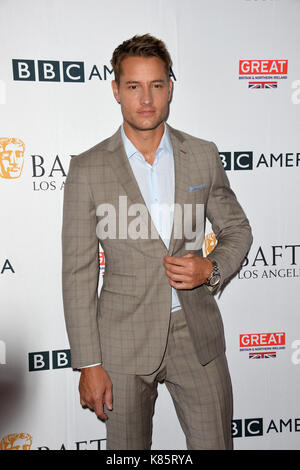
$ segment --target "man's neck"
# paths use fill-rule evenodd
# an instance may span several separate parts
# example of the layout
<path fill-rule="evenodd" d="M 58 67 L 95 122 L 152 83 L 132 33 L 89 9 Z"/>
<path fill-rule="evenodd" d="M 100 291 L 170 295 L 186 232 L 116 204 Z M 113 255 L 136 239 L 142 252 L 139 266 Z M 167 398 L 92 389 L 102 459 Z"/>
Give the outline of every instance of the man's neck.
<path fill-rule="evenodd" d="M 124 121 L 123 125 L 126 136 L 130 139 L 133 144 L 149 163 L 153 164 L 155 158 L 155 154 L 157 149 L 159 145 L 164 132 L 164 121 L 156 128 L 151 130 L 138 130 L 133 128 Z"/>

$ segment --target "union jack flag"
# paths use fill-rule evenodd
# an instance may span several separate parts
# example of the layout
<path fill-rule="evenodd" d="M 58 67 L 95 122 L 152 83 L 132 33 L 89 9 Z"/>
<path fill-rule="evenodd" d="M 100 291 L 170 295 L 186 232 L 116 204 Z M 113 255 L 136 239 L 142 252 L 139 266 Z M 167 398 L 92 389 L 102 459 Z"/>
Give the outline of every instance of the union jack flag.
<path fill-rule="evenodd" d="M 249 359 L 274 358 L 276 358 L 276 352 L 252 352 L 254 353 L 249 353 Z"/>
<path fill-rule="evenodd" d="M 248 88 L 255 89 L 262 89 L 264 88 L 269 89 L 273 88 L 271 89 L 277 88 L 277 82 L 272 82 L 270 81 L 266 82 L 260 81 L 258 82 L 249 82 L 248 84 Z"/>

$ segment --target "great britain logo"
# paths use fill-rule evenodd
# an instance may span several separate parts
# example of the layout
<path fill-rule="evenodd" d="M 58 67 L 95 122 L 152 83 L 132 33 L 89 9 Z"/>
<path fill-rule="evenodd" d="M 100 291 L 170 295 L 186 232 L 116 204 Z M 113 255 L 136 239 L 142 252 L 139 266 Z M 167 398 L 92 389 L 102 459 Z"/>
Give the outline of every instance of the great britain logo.
<path fill-rule="evenodd" d="M 267 333 L 252 333 L 240 334 L 239 340 L 240 344 L 240 351 L 247 352 L 249 359 L 273 359 L 277 357 L 277 352 L 286 348 L 286 337 L 285 332 L 269 332 Z"/>
<path fill-rule="evenodd" d="M 287 79 L 288 69 L 288 59 L 241 59 L 239 62 L 239 80 L 248 80 L 248 89 L 255 90 L 273 90 L 278 88 L 278 80 Z"/>

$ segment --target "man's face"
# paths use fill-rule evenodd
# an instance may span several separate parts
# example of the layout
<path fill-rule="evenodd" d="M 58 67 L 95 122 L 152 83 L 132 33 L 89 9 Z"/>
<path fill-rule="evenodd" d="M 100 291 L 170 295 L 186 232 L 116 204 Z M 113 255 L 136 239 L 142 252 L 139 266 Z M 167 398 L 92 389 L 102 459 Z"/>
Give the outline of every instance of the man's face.
<path fill-rule="evenodd" d="M 128 57 L 122 61 L 121 68 L 120 82 L 119 87 L 115 81 L 112 82 L 113 92 L 116 99 L 121 105 L 121 109 L 124 121 L 127 125 L 136 130 L 151 130 L 156 128 L 166 119 L 168 112 L 168 106 L 171 96 L 172 86 L 172 82 L 167 75 L 163 61 L 156 57 Z"/>

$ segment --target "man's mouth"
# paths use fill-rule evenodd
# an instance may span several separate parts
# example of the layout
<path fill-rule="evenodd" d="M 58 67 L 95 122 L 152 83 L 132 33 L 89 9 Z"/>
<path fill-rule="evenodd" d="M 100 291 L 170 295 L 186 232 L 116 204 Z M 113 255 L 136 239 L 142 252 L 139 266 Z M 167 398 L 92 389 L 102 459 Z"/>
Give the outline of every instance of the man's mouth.
<path fill-rule="evenodd" d="M 155 111 L 153 110 L 142 110 L 137 113 L 143 116 L 149 116 L 153 114 L 154 114 Z"/>

